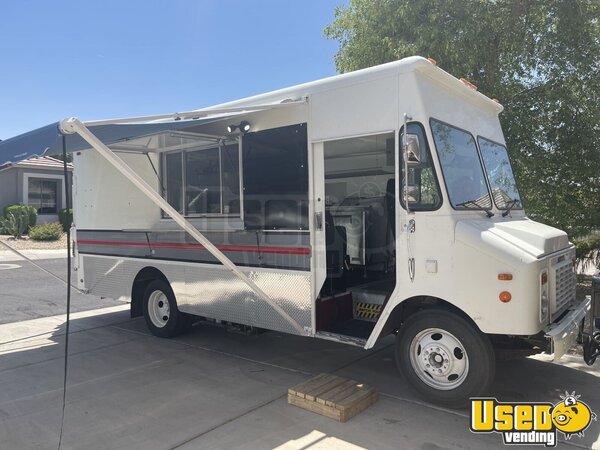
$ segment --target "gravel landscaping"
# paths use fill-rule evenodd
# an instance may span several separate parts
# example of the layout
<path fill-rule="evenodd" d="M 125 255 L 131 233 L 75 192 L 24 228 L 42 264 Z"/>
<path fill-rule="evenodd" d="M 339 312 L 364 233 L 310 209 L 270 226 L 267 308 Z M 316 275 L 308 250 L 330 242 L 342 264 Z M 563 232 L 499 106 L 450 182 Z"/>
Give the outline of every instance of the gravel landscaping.
<path fill-rule="evenodd" d="M 0 240 L 16 250 L 43 249 L 53 250 L 54 249 L 66 249 L 67 245 L 67 234 L 63 233 L 62 237 L 58 240 L 54 241 L 35 241 L 25 236 L 23 238 L 15 240 L 11 235 L 0 235 Z"/>

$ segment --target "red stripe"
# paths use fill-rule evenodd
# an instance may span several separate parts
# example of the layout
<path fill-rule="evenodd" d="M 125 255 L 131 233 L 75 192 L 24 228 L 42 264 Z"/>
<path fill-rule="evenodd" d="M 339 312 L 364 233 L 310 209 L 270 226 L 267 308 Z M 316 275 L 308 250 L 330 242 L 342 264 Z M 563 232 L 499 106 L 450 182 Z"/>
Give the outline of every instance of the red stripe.
<path fill-rule="evenodd" d="M 205 247 L 199 244 L 189 243 L 175 243 L 159 242 L 151 243 L 143 242 L 121 241 L 89 240 L 81 239 L 77 243 L 84 245 L 116 246 L 139 247 L 147 247 L 173 249 L 196 250 L 206 251 Z M 310 248 L 302 247 L 279 247 L 267 246 L 263 247 L 253 246 L 231 245 L 215 245 L 219 250 L 227 252 L 246 252 L 282 254 L 310 255 Z"/>

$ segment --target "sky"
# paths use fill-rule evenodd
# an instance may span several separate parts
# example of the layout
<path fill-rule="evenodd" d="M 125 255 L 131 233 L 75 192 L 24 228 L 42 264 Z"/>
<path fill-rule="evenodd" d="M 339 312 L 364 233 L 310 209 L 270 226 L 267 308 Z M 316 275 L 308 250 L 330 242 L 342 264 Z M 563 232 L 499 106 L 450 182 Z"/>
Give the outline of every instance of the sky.
<path fill-rule="evenodd" d="M 336 74 L 334 59 L 338 44 L 325 38 L 322 29 L 333 20 L 335 7 L 347 4 L 348 0 L 127 0 L 70 0 L 0 1 L 0 139 L 5 139 L 70 116 L 86 120 L 188 111 Z"/>

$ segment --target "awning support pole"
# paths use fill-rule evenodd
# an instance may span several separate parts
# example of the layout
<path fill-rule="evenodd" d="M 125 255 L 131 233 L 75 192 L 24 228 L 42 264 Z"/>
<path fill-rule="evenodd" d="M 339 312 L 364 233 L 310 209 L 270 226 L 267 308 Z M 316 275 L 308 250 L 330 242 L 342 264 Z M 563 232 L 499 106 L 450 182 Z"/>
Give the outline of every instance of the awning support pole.
<path fill-rule="evenodd" d="M 116 155 L 103 143 L 77 118 L 69 118 L 60 122 L 61 133 L 70 134 L 78 133 L 84 140 L 139 189 L 155 204 L 173 219 L 177 224 L 197 241 L 210 253 L 242 281 L 257 295 L 268 303 L 275 310 L 300 334 L 306 334 L 305 330 L 286 312 L 245 274 L 225 255 L 202 234 L 134 171 Z"/>

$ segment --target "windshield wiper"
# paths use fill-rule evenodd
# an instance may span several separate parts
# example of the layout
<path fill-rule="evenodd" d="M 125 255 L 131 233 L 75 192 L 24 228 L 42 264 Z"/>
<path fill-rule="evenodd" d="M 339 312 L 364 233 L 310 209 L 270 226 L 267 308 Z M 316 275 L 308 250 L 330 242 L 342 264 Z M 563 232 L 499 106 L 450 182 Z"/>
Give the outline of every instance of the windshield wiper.
<path fill-rule="evenodd" d="M 455 205 L 458 207 L 469 207 L 466 205 L 471 205 L 476 207 L 474 208 L 484 212 L 486 212 L 485 213 L 489 219 L 490 218 L 494 216 L 494 213 L 478 204 L 475 200 L 467 200 L 469 201 L 462 202 L 458 204 Z"/>
<path fill-rule="evenodd" d="M 506 217 L 510 212 L 516 205 L 521 203 L 519 199 L 512 199 L 506 203 L 506 210 L 502 213 L 502 217 Z"/>

